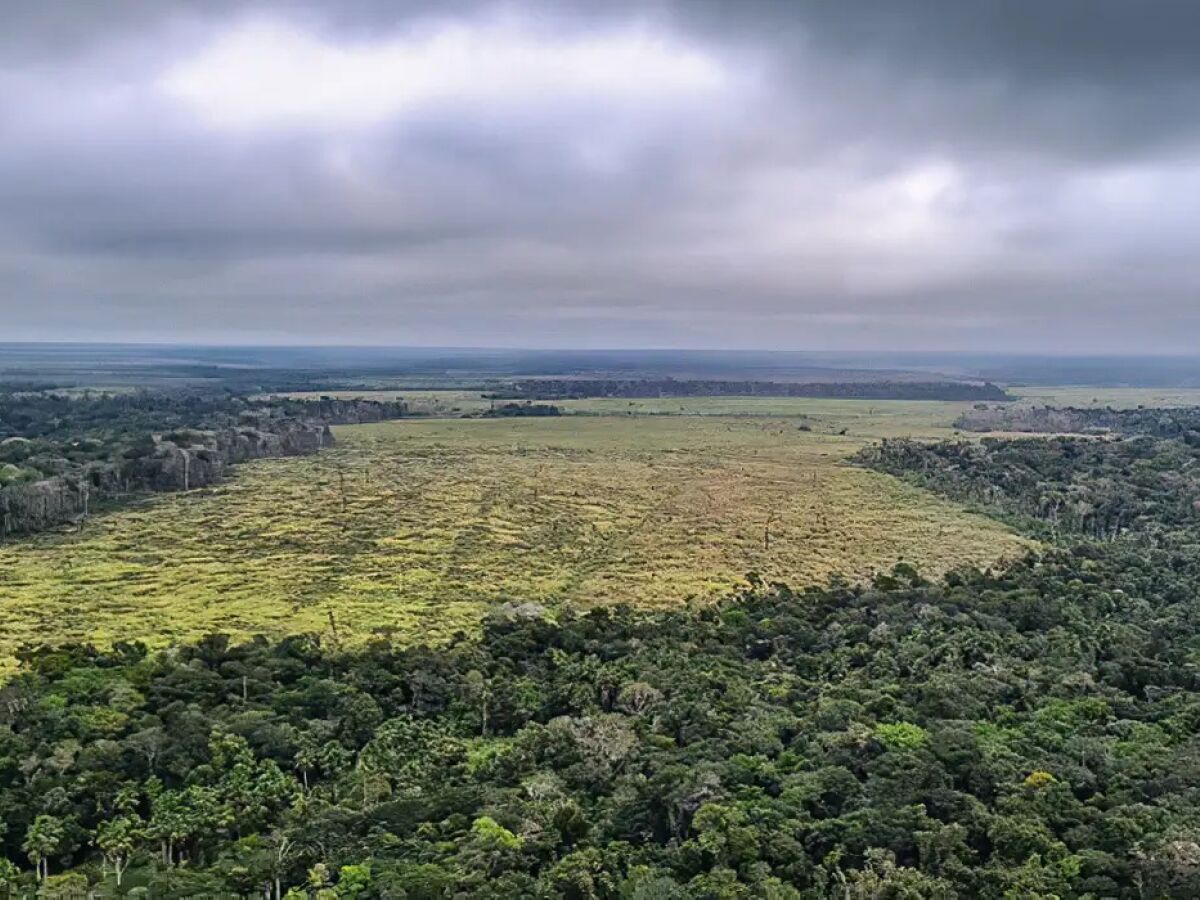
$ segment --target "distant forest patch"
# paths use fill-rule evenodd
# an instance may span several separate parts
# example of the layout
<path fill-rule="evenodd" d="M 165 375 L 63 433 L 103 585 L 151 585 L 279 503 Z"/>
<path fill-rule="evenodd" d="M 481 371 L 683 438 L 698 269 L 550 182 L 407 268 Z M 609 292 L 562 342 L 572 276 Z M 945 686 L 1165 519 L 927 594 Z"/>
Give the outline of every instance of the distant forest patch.
<path fill-rule="evenodd" d="M 723 380 L 683 380 L 665 379 L 528 379 L 515 381 L 508 388 L 492 393 L 494 399 L 580 399 L 596 397 L 645 398 L 662 397 L 727 396 L 756 396 L 861 399 L 869 400 L 1008 401 L 1014 399 L 998 386 L 989 382 L 980 383 L 947 381 L 915 382 L 901 381 L 849 382 L 802 382 Z"/>
<path fill-rule="evenodd" d="M 535 404 L 528 400 L 522 403 L 512 402 L 496 405 L 480 414 L 486 418 L 523 417 L 553 417 L 562 415 L 560 407 L 548 404 Z"/>

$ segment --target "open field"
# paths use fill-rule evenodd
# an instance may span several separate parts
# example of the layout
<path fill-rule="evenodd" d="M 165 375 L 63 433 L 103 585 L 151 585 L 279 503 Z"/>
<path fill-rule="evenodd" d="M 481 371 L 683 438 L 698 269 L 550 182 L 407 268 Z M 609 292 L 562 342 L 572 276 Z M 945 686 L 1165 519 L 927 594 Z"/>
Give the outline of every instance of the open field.
<path fill-rule="evenodd" d="M 906 559 L 931 572 L 962 563 L 985 563 L 1019 552 L 1025 543 L 1002 527 L 882 475 L 845 465 L 841 460 L 867 440 L 902 432 L 940 436 L 958 409 L 952 405 L 809 400 L 804 432 L 795 418 L 582 416 L 508 420 L 413 420 L 337 429 L 339 447 L 316 456 L 247 463 L 226 485 L 189 494 L 162 495 L 92 520 L 83 534 L 45 535 L 0 548 L 0 599 L 4 620 L 0 654 L 44 638 L 145 639 L 160 644 L 218 629 L 241 634 L 331 630 L 331 614 L 340 638 L 361 639 L 378 632 L 434 640 L 475 624 L 486 606 L 510 600 L 586 604 L 626 601 L 658 605 L 712 598 L 738 584 L 749 570 L 794 583 L 821 581 L 837 571 L 857 578 Z"/>
<path fill-rule="evenodd" d="M 1151 407 L 1174 407 L 1200 405 L 1200 388 L 1136 388 L 1069 386 L 1027 386 L 1008 389 L 1010 393 L 1018 397 L 1021 402 L 1039 405 L 1089 407 L 1135 408 L 1140 406 Z"/>

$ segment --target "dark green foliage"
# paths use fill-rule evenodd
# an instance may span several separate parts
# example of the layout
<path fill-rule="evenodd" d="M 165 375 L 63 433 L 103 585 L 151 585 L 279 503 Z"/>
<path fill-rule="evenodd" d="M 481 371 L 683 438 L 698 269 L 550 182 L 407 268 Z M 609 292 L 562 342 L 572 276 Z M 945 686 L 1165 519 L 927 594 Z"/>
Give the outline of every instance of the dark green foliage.
<path fill-rule="evenodd" d="M 1001 439 L 986 438 L 978 442 L 923 443 L 910 440 L 886 440 L 857 454 L 860 463 L 910 480 L 953 499 L 978 504 L 992 511 L 1034 520 L 1045 533 L 1077 535 L 1104 540 L 1132 538 L 1142 542 L 1194 541 L 1193 531 L 1200 523 L 1200 445 L 1177 439 L 1142 437 L 1114 439 L 1071 437 Z"/>
<path fill-rule="evenodd" d="M 535 404 L 528 400 L 522 403 L 513 402 L 494 405 L 489 409 L 483 412 L 481 416 L 487 418 L 518 417 L 550 417 L 559 416 L 563 413 L 558 406 L 547 404 Z"/>

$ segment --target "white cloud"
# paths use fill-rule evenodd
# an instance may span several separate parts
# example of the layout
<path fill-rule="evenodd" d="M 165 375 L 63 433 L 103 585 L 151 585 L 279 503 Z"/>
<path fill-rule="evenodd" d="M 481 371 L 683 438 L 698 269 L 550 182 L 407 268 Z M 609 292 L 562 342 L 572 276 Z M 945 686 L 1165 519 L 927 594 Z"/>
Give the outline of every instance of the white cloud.
<path fill-rule="evenodd" d="M 702 50 L 652 33 L 643 27 L 583 36 L 543 34 L 514 22 L 448 23 L 414 30 L 386 40 L 355 44 L 335 43 L 291 24 L 259 20 L 244 23 L 222 34 L 199 52 L 167 68 L 157 84 L 160 90 L 218 128 L 245 129 L 295 126 L 339 127 L 368 126 L 411 113 L 443 107 L 484 109 L 551 105 L 557 102 L 603 107 L 612 104 L 641 108 L 703 99 L 723 90 L 732 79 L 720 61 Z"/>

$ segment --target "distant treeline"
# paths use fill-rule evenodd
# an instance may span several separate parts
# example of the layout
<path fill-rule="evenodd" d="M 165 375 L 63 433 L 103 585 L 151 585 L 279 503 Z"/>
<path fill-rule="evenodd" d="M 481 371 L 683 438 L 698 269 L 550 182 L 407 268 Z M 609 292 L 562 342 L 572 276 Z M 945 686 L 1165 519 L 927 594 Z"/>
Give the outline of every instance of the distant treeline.
<path fill-rule="evenodd" d="M 799 382 L 720 380 L 681 380 L 666 379 L 529 379 L 516 381 L 491 395 L 497 399 L 577 399 L 601 397 L 636 398 L 726 396 L 747 396 L 903 400 L 1006 401 L 1014 399 L 995 384 L 946 381 L 922 382 L 892 381 L 833 382 Z"/>
<path fill-rule="evenodd" d="M 231 465 L 254 458 L 307 454 L 334 443 L 328 426 L 400 418 L 407 411 L 404 403 L 333 399 L 253 401 L 228 395 L 200 396 L 142 392 L 126 395 L 86 395 L 78 398 L 60 394 L 26 393 L 0 396 L 0 537 L 48 529 L 85 519 L 96 505 L 145 492 L 184 490 L 210 485 L 220 479 Z"/>
<path fill-rule="evenodd" d="M 512 402 L 496 405 L 482 413 L 481 416 L 487 418 L 518 417 L 553 417 L 560 416 L 562 412 L 559 406 L 547 404 L 535 404 L 528 400 L 522 403 Z"/>
<path fill-rule="evenodd" d="M 1067 408 L 1004 406 L 972 409 L 958 418 L 954 425 L 963 430 L 980 432 L 995 431 L 1042 433 L 1069 433 L 1114 432 L 1122 434 L 1141 434 L 1159 437 L 1185 437 L 1190 434 L 1194 440 L 1200 441 L 1200 407 L 1119 409 L 1105 408 Z"/>

